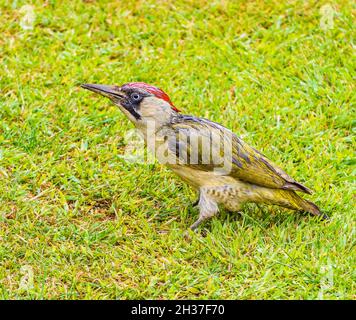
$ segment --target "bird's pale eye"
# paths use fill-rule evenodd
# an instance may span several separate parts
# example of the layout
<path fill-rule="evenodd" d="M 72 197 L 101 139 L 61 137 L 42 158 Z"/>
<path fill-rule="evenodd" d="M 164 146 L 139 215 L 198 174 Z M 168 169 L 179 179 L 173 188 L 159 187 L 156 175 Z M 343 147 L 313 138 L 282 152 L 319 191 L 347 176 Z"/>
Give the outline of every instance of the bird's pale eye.
<path fill-rule="evenodd" d="M 136 93 L 132 93 L 131 96 L 131 98 L 135 101 L 139 101 L 141 98 L 140 94 Z"/>

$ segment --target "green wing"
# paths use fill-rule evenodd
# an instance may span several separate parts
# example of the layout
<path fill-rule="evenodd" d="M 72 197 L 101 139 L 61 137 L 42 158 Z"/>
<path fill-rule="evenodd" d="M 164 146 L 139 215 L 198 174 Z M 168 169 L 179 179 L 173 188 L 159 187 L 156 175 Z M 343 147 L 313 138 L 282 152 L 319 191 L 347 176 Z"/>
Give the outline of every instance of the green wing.
<path fill-rule="evenodd" d="M 205 119 L 200 119 L 188 116 L 180 116 L 179 121 L 174 122 L 171 128 L 174 132 L 176 138 L 173 143 L 169 143 L 169 150 L 176 155 L 181 164 L 203 171 L 211 171 L 223 166 L 223 163 L 217 163 L 214 158 L 214 154 L 231 162 L 231 169 L 227 175 L 242 181 L 265 187 L 300 191 L 311 194 L 311 190 L 297 182 L 288 175 L 280 168 L 268 159 L 261 153 L 247 144 L 230 131 L 220 125 Z M 211 143 L 211 154 L 209 159 L 203 157 L 203 140 L 217 141 L 212 138 L 220 136 L 218 143 Z M 230 145 L 231 152 L 225 152 L 222 144 Z M 194 144 L 190 141 L 194 139 L 199 142 Z M 187 155 L 183 159 L 182 155 Z M 194 161 L 191 160 L 193 156 Z"/>

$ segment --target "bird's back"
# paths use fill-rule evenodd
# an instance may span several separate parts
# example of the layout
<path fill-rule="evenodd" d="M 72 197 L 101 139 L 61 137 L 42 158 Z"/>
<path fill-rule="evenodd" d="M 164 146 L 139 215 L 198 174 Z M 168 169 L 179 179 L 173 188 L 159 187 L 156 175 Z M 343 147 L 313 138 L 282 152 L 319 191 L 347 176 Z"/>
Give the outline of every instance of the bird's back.
<path fill-rule="evenodd" d="M 219 124 L 206 119 L 183 115 L 177 115 L 172 121 L 169 128 L 175 133 L 175 137 L 174 141 L 168 144 L 170 152 L 176 156 L 182 170 L 186 169 L 187 173 L 196 170 L 201 174 L 211 176 L 212 173 L 259 186 L 268 188 L 301 191 L 307 193 L 311 193 L 311 190 L 297 182 L 293 179 L 279 167 L 269 160 L 260 152 L 250 146 L 225 127 Z M 204 155 L 204 148 L 210 147 L 210 156 Z M 228 171 L 221 170 L 225 164 L 229 164 Z M 204 144 L 204 140 L 209 142 Z M 182 155 L 186 155 L 183 160 Z"/>

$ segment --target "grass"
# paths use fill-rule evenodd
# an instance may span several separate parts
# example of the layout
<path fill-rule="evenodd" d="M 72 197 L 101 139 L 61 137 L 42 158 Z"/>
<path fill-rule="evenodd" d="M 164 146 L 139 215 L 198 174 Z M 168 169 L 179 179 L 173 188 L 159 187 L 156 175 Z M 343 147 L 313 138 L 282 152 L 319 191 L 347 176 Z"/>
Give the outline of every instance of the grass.
<path fill-rule="evenodd" d="M 5 299 L 130 299 L 134 298 L 151 299 L 351 299 L 355 298 L 355 203 L 354 192 L 355 56 L 353 18 L 354 7 L 351 1 L 99 1 L 2 1 L 0 5 L 0 62 L 2 70 L 0 80 L 0 298 Z M 228 127 L 285 169 L 290 175 L 316 191 L 309 199 L 315 201 L 332 219 L 327 222 L 276 207 L 250 205 L 240 214 L 221 213 L 219 217 L 203 225 L 198 233 L 189 240 L 182 235 L 197 216 L 197 211 L 191 204 L 196 196 L 193 190 L 160 165 L 129 163 L 120 157 L 125 151 L 125 133 L 132 127 L 116 107 L 106 100 L 79 88 L 80 83 L 120 84 L 129 81 L 143 81 L 161 86 L 184 113 L 207 117 Z M 32 30 L 21 27 L 25 4 L 32 4 L 36 17 Z M 330 3 L 334 11 L 332 24 L 323 27 L 323 5 Z"/>

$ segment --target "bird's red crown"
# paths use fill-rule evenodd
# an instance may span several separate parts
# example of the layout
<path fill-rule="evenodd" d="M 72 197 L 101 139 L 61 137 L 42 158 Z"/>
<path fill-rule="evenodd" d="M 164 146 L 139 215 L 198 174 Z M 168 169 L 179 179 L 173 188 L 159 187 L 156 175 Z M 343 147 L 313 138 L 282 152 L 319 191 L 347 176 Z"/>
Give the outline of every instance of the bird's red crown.
<path fill-rule="evenodd" d="M 173 104 L 168 95 L 161 89 L 143 82 L 130 82 L 132 83 L 127 83 L 121 86 L 124 87 L 135 88 L 139 88 L 144 90 L 154 95 L 158 98 L 163 100 L 169 103 L 174 111 L 179 112 L 180 112 Z"/>

